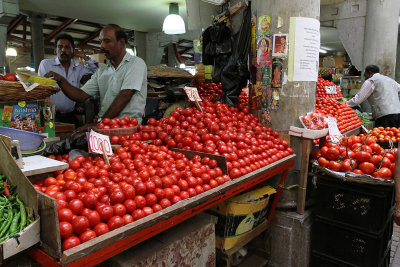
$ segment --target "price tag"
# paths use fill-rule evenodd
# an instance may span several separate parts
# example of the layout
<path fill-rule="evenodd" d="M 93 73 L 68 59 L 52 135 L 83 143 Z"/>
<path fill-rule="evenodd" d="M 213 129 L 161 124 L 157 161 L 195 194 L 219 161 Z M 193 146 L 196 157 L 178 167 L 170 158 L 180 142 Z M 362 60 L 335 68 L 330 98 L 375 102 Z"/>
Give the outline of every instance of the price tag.
<path fill-rule="evenodd" d="M 336 86 L 325 86 L 326 93 L 329 94 L 335 94 L 337 93 L 336 88 L 337 90 Z"/>
<path fill-rule="evenodd" d="M 189 100 L 194 101 L 202 101 L 198 93 L 197 88 L 193 87 L 189 87 L 185 86 L 184 89 L 189 99 Z"/>
<path fill-rule="evenodd" d="M 336 118 L 332 117 L 329 117 L 324 119 L 328 124 L 329 136 L 330 134 L 332 142 L 337 143 L 339 142 L 342 137 L 342 135 L 339 130 L 337 126 L 337 122 Z"/>
<path fill-rule="evenodd" d="M 107 155 L 113 155 L 111 144 L 109 138 L 109 136 L 100 134 L 92 130 L 91 129 L 90 133 L 87 133 L 87 138 L 88 142 L 89 150 L 90 153 L 103 154 L 102 145 L 101 143 L 103 143 L 105 152 Z"/>

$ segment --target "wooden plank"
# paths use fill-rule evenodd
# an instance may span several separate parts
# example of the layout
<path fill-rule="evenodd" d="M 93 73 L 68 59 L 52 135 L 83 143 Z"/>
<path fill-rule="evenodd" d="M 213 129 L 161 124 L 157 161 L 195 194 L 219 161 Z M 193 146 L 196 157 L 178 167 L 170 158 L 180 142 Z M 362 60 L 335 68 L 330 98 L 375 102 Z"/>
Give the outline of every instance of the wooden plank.
<path fill-rule="evenodd" d="M 41 246 L 43 250 L 50 256 L 57 259 L 61 257 L 61 239 L 60 235 L 58 219 L 57 202 L 56 200 L 41 192 L 38 192 L 39 198 L 39 212 L 42 219 L 41 224 Z"/>
<path fill-rule="evenodd" d="M 297 207 L 297 213 L 302 214 L 304 214 L 305 207 L 306 193 L 307 181 L 308 177 L 309 159 L 312 147 L 312 143 L 313 143 L 311 139 L 304 139 L 303 137 L 302 142 L 302 147 L 301 164 L 299 182 L 298 194 Z"/>
<path fill-rule="evenodd" d="M 19 14 L 8 26 L 7 31 L 7 35 L 8 35 L 15 31 L 16 28 L 23 22 L 26 17 L 25 15 Z"/>
<path fill-rule="evenodd" d="M 67 19 L 63 22 L 55 29 L 49 34 L 45 37 L 45 42 L 49 42 L 50 41 L 57 35 L 64 30 L 70 25 L 76 22 L 79 19 Z"/>
<path fill-rule="evenodd" d="M 224 156 L 201 152 L 189 150 L 182 149 L 176 148 L 171 148 L 171 150 L 179 152 L 183 154 L 189 159 L 193 159 L 194 156 L 199 155 L 201 158 L 208 157 L 211 159 L 215 159 L 217 162 L 217 166 L 221 168 L 223 173 L 229 175 L 228 171 L 226 158 Z"/>
<path fill-rule="evenodd" d="M 87 45 L 87 43 L 98 37 L 102 28 L 97 29 L 95 32 L 93 32 L 86 38 L 82 40 L 79 44 L 80 47 L 86 45 Z"/>
<path fill-rule="evenodd" d="M 248 188 L 248 186 L 253 186 L 266 179 L 282 172 L 280 167 L 288 165 L 293 166 L 295 155 L 291 155 L 241 177 L 230 181 L 220 186 L 191 198 L 184 200 L 158 212 L 150 215 L 142 219 L 129 224 L 91 240 L 68 250 L 63 252 L 61 260 L 61 264 L 68 264 L 76 261 L 79 259 L 96 252 L 108 246 L 112 246 L 114 243 L 155 225 L 159 223 L 165 226 L 165 221 L 182 213 L 198 214 L 190 209 L 202 211 L 205 206 L 214 205 L 228 197 L 223 195 L 228 191 L 233 195 L 237 194 Z M 246 183 L 250 183 L 244 188 L 241 186 Z M 212 200 L 212 202 L 206 202 Z"/>
<path fill-rule="evenodd" d="M 22 171 L 26 176 L 30 176 L 45 173 L 50 173 L 59 170 L 67 169 L 69 167 L 68 163 L 67 163 L 60 161 L 37 155 L 33 156 L 25 157 L 23 159 L 24 163 L 24 167 Z"/>

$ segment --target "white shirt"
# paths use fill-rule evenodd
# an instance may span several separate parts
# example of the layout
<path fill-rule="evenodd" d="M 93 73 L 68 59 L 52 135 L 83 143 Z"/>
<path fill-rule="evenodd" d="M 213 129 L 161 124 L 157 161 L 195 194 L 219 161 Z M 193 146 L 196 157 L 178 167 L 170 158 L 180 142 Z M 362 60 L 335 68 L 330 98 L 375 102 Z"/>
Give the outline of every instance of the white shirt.
<path fill-rule="evenodd" d="M 375 86 L 374 82 L 372 80 L 368 79 L 363 83 L 363 84 L 359 92 L 351 99 L 347 101 L 347 105 L 350 107 L 353 107 L 359 105 L 363 102 L 374 92 Z M 399 84 L 396 82 L 395 82 L 398 88 L 398 92 L 400 95 L 400 84 Z"/>

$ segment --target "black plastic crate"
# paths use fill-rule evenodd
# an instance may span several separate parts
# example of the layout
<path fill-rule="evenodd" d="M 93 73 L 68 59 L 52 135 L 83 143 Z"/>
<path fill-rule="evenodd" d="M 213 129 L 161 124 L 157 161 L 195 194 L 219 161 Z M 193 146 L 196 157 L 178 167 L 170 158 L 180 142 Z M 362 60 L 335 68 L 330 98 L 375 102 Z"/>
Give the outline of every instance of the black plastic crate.
<path fill-rule="evenodd" d="M 379 266 L 385 257 L 389 247 L 390 250 L 392 231 L 393 233 L 393 220 L 389 220 L 380 235 L 376 235 L 360 231 L 350 227 L 349 225 L 333 222 L 316 218 L 312 228 L 312 238 L 311 249 L 312 253 L 322 255 L 329 259 L 336 259 L 332 262 L 339 265 L 345 263 L 345 266 L 361 266 L 365 267 L 369 266 L 374 267 Z"/>
<path fill-rule="evenodd" d="M 380 234 L 388 219 L 392 214 L 395 200 L 394 195 L 394 186 L 388 186 L 372 184 L 366 184 L 350 182 L 327 176 L 320 176 L 317 179 L 317 190 L 315 214 L 317 218 L 321 218 L 351 224 L 354 228 L 376 234 Z"/>
<path fill-rule="evenodd" d="M 316 252 L 312 252 L 310 258 L 310 262 L 309 266 L 312 267 L 357 267 L 360 265 L 354 265 L 336 258 L 332 257 Z M 385 255 L 378 266 L 375 267 L 388 267 L 390 264 L 390 246 L 389 246 Z"/>

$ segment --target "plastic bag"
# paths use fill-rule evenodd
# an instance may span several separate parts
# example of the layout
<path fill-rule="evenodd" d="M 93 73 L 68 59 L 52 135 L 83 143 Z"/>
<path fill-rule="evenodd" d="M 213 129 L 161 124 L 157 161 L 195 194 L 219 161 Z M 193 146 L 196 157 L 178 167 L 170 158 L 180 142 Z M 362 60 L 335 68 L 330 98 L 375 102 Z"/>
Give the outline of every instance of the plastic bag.
<path fill-rule="evenodd" d="M 325 118 L 323 114 L 312 112 L 310 112 L 303 116 L 300 116 L 299 118 L 303 127 L 308 129 L 315 130 L 321 130 L 325 128 L 328 128 L 328 125 L 326 121 L 325 123 Z"/>
<path fill-rule="evenodd" d="M 233 50 L 228 62 L 224 67 L 221 74 L 221 78 L 222 88 L 225 93 L 222 97 L 217 100 L 230 106 L 235 105 L 242 90 L 247 84 L 250 74 L 248 67 L 248 60 L 250 48 L 251 36 L 251 12 L 250 1 L 243 13 L 243 21 L 240 30 L 235 34 Z"/>
<path fill-rule="evenodd" d="M 73 139 L 72 137 L 68 137 L 65 139 L 50 145 L 44 150 L 44 155 L 47 155 L 46 156 L 51 154 L 56 155 L 60 155 L 68 153 L 73 149 L 77 149 L 88 150 L 88 146 L 87 139 L 85 134 Z"/>

